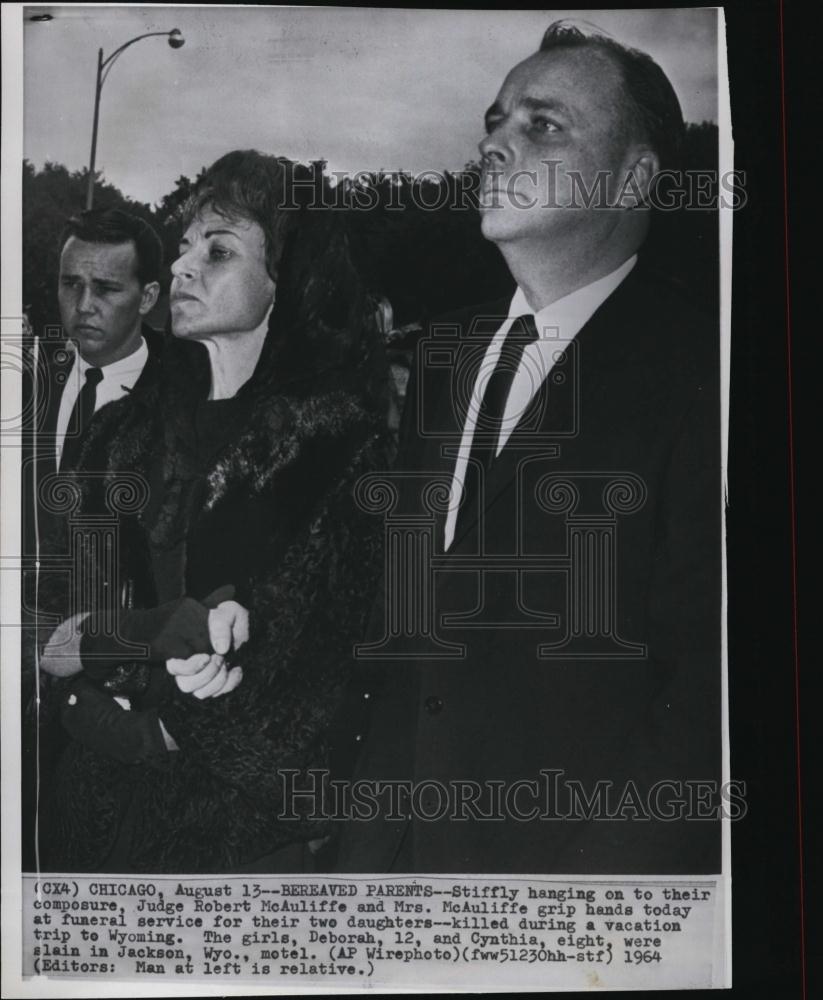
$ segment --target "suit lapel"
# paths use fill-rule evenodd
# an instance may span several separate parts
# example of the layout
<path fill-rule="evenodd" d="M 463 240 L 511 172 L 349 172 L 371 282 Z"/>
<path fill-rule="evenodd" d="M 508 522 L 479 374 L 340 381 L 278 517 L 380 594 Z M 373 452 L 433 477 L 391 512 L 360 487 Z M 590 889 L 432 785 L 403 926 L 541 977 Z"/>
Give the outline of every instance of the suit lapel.
<path fill-rule="evenodd" d="M 637 265 L 621 284 L 601 305 L 578 333 L 565 353 L 571 361 L 569 375 L 575 379 L 563 392 L 552 386 L 551 375 L 544 381 L 509 440 L 489 470 L 484 485 L 482 510 L 486 514 L 516 477 L 523 459 L 543 449 L 550 458 L 555 448 L 554 443 L 576 435 L 579 430 L 575 423 L 570 424 L 568 408 L 575 405 L 575 400 L 567 398 L 569 390 L 579 398 L 581 376 L 584 371 L 609 368 L 628 347 L 627 337 L 617 338 L 608 335 L 612 329 L 625 331 L 630 328 L 631 312 L 637 291 L 639 279 Z M 456 551 L 461 541 L 477 524 L 481 509 L 476 502 L 459 520 L 450 551 Z"/>
<path fill-rule="evenodd" d="M 488 513 L 504 491 L 511 486 L 524 459 L 532 457 L 536 450 L 544 449 L 549 457 L 553 449 L 546 439 L 556 431 L 559 407 L 544 384 L 532 402 L 527 413 L 487 472 L 482 491 L 482 510 L 484 514 Z M 456 550 L 462 539 L 476 527 L 481 511 L 481 507 L 476 501 L 458 520 L 451 549 Z M 529 414 L 534 411 L 538 412 L 540 419 L 536 426 L 529 426 Z"/>
<path fill-rule="evenodd" d="M 32 372 L 31 389 L 31 432 L 27 442 L 23 472 L 25 501 L 22 509 L 23 535 L 26 554 L 35 554 L 37 543 L 43 544 L 56 530 L 61 521 L 61 516 L 54 513 L 47 498 L 51 495 L 57 470 L 55 449 L 57 424 L 64 387 L 72 368 L 73 358 L 63 342 L 47 340 L 41 343 L 37 370 Z"/>
<path fill-rule="evenodd" d="M 56 472 L 56 443 L 58 418 L 64 391 L 73 369 L 74 355 L 61 344 L 48 355 L 48 372 L 45 382 L 45 387 L 48 397 L 38 438 L 40 461 L 39 466 L 44 475 Z"/>

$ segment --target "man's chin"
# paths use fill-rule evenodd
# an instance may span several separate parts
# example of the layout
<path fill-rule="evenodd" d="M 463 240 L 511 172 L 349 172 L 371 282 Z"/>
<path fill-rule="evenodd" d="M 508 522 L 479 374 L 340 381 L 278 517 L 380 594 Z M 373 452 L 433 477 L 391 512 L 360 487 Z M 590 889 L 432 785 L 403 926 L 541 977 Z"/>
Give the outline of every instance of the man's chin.
<path fill-rule="evenodd" d="M 501 242 L 510 240 L 517 237 L 519 228 L 517 221 L 511 218 L 511 210 L 507 211 L 501 207 L 494 207 L 481 211 L 481 232 L 485 239 L 494 242 Z"/>
<path fill-rule="evenodd" d="M 105 337 L 102 333 L 98 334 L 88 333 L 73 333 L 68 337 L 74 344 L 77 351 L 85 362 L 93 362 L 106 355 L 107 351 L 107 345 Z"/>
<path fill-rule="evenodd" d="M 76 329 L 70 332 L 70 337 L 76 344 L 103 345 L 106 341 L 106 336 L 102 331 L 90 329 Z"/>
<path fill-rule="evenodd" d="M 113 343 L 110 335 L 100 331 L 79 332 L 75 331 L 69 334 L 69 338 L 74 344 L 78 354 L 85 362 L 95 367 L 102 367 L 124 358 L 135 352 L 140 347 L 141 338 L 130 338 L 125 341 L 118 339 Z"/>

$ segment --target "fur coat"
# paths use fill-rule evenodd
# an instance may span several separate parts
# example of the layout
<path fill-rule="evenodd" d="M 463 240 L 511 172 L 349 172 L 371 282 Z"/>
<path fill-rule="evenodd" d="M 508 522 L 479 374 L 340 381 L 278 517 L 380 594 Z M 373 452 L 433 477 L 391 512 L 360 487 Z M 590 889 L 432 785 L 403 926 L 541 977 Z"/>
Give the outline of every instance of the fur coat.
<path fill-rule="evenodd" d="M 243 387 L 243 420 L 239 431 L 210 459 L 196 508 L 184 517 L 178 445 L 192 406 L 208 385 L 208 364 L 200 346 L 170 339 L 163 356 L 161 377 L 149 392 L 107 405 L 88 431 L 76 478 L 83 511 L 99 510 L 121 470 L 137 471 L 151 486 L 149 502 L 141 511 L 120 517 L 120 584 L 126 581 L 139 606 L 153 606 L 161 582 L 153 578 L 151 554 L 186 537 L 185 592 L 198 599 L 227 582 L 237 584 L 237 599 L 249 609 L 251 639 L 228 660 L 243 667 L 243 681 L 231 694 L 203 700 L 181 693 L 161 665 L 152 666 L 152 698 L 123 719 L 133 725 L 138 711 L 157 732 L 159 716 L 180 750 L 150 754 L 138 761 L 120 761 L 73 738 L 61 761 L 48 823 L 49 865 L 53 870 L 102 870 L 127 814 L 130 844 L 122 870 L 141 872 L 220 872 L 244 865 L 283 846 L 325 835 L 330 828 L 311 797 L 286 795 L 290 788 L 317 787 L 310 772 L 327 767 L 327 731 L 349 676 L 353 646 L 362 636 L 382 558 L 380 519 L 359 509 L 352 490 L 360 476 L 387 464 L 385 416 L 363 391 L 363 374 L 350 365 L 290 364 L 268 339 L 253 379 Z M 219 555 L 241 551 L 244 579 L 224 579 Z M 83 466 L 106 469 L 104 477 L 84 480 Z M 69 681 L 59 694 L 64 706 L 76 691 Z"/>

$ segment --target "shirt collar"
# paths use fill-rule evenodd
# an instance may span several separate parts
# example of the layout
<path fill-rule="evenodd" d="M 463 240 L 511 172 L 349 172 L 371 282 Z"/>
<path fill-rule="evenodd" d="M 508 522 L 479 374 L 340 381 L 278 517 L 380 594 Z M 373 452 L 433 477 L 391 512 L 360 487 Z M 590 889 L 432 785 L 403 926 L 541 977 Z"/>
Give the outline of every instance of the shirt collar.
<path fill-rule="evenodd" d="M 138 348 L 127 356 L 100 368 L 104 380 L 121 380 L 126 376 L 142 370 L 148 359 L 148 348 L 145 338 L 141 337 L 140 344 Z M 78 376 L 84 378 L 87 370 L 95 366 L 83 359 L 72 342 L 75 354 L 75 369 Z"/>
<path fill-rule="evenodd" d="M 521 287 L 517 287 L 509 308 L 509 320 L 525 315 L 533 315 L 541 338 L 553 338 L 572 339 L 593 314 L 629 274 L 637 262 L 636 253 L 609 274 L 560 298 L 536 313 L 529 304 Z"/>

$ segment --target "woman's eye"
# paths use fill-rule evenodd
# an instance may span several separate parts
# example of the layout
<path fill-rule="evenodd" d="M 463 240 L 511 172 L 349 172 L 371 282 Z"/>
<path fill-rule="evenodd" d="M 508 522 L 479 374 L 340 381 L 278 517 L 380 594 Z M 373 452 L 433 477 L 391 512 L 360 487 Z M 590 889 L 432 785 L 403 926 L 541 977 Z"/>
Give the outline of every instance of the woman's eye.
<path fill-rule="evenodd" d="M 230 250 L 219 245 L 214 244 L 209 247 L 209 255 L 210 259 L 220 261 L 229 259 L 232 255 Z"/>
<path fill-rule="evenodd" d="M 534 131 L 544 133 L 553 133 L 559 131 L 557 124 L 549 119 L 540 117 L 532 120 L 532 127 Z"/>

